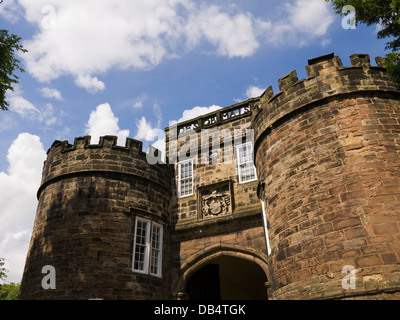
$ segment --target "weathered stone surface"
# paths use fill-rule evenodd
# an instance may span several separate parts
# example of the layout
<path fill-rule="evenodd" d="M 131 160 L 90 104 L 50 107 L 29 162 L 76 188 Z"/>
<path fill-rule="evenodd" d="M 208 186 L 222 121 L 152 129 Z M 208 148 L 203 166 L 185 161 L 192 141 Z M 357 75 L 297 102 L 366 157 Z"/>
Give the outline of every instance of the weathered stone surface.
<path fill-rule="evenodd" d="M 308 79 L 298 80 L 296 70 L 278 80 L 280 92 L 274 95 L 271 86 L 260 96 L 188 121 L 166 128 L 167 156 L 170 164 L 151 164 L 141 148 L 141 142 L 127 138 L 126 147 L 116 146 L 116 137 L 102 136 L 98 145 L 89 145 L 90 137 L 77 137 L 72 145 L 65 141 L 55 141 L 49 150 L 38 195 L 39 203 L 20 293 L 20 299 L 172 299 L 186 297 L 186 284 L 193 272 L 220 256 L 232 256 L 256 263 L 264 272 L 267 278 L 268 297 L 272 299 L 400 299 L 400 293 L 400 97 L 399 88 L 386 76 L 384 59 L 376 58 L 378 66 L 371 66 L 369 55 L 357 54 L 350 57 L 352 66 L 344 67 L 339 57 L 329 54 L 309 60 L 306 68 Z M 145 217 L 164 226 L 162 278 L 132 272 L 133 224 L 135 215 Z M 239 184 L 235 143 L 244 142 L 246 130 L 254 130 L 254 152 L 257 180 Z M 176 160 L 194 149 L 193 194 L 179 198 L 177 194 L 179 174 Z M 57 289 L 43 290 L 41 267 L 52 264 L 57 270 Z M 355 271 L 354 288 L 343 288 L 344 266 L 351 266 Z M 267 257 L 267 252 L 260 198 L 264 200 L 271 254 Z"/>
<path fill-rule="evenodd" d="M 48 152 L 48 156 L 44 166 L 42 184 L 38 192 L 39 201 L 36 218 L 20 292 L 20 299 L 87 299 L 92 298 L 115 299 L 169 299 L 168 278 L 150 280 L 149 276 L 132 273 L 133 219 L 135 215 L 148 215 L 164 225 L 164 251 L 168 253 L 168 225 L 171 192 L 170 187 L 171 170 L 167 165 L 149 165 L 138 141 L 127 140 L 127 147 L 115 147 L 116 137 L 102 137 L 99 145 L 89 145 L 90 137 L 76 138 L 73 146 L 66 143 L 55 142 Z M 44 265 L 53 265 L 56 271 L 56 290 L 43 290 L 41 283 L 44 276 L 41 271 Z M 163 260 L 163 274 L 168 272 L 168 255 Z"/>
<path fill-rule="evenodd" d="M 262 104 L 253 121 L 256 140 L 256 165 L 260 181 L 265 183 L 266 212 L 270 228 L 272 289 L 275 299 L 308 299 L 353 297 L 358 298 L 388 298 L 392 295 L 386 292 L 400 292 L 400 277 L 394 276 L 395 281 L 386 284 L 383 279 L 398 269 L 400 210 L 397 204 L 400 198 L 400 188 L 396 177 L 400 176 L 400 120 L 399 91 L 386 75 L 383 68 L 371 67 L 368 55 L 351 55 L 352 67 L 343 67 L 333 55 L 328 55 L 311 61 L 308 69 L 309 78 L 304 80 L 305 87 L 294 88 L 299 84 L 293 84 L 294 90 L 287 89 Z M 341 282 L 344 276 L 341 271 L 346 264 L 356 267 L 356 289 L 342 289 Z M 307 230 L 312 232 L 312 239 L 298 236 Z M 316 268 L 324 264 L 324 272 Z"/>

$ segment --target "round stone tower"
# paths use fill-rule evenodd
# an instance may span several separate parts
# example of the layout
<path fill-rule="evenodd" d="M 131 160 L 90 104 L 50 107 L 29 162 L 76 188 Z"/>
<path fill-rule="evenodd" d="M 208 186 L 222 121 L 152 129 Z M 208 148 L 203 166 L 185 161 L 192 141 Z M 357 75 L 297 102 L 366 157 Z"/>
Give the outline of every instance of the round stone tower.
<path fill-rule="evenodd" d="M 400 110 L 399 101 L 400 93 L 396 85 L 387 78 L 383 58 L 376 58 L 377 66 L 370 66 L 369 55 L 359 54 L 350 56 L 352 66 L 344 68 L 339 57 L 330 54 L 310 60 L 306 69 L 309 78 L 298 81 L 295 70 L 279 80 L 280 92 L 274 95 L 271 88 L 267 89 L 261 97 L 258 108 L 253 115 L 253 126 L 255 130 L 255 162 L 259 179 L 259 195 L 264 201 L 271 251 L 270 260 L 272 293 L 275 299 L 321 299 L 344 298 L 359 299 L 368 298 L 387 299 L 400 297 Z"/>
<path fill-rule="evenodd" d="M 75 138 L 74 144 L 70 145 L 67 141 L 55 141 L 49 151 L 44 166 L 41 185 L 38 191 L 38 207 L 28 255 L 26 261 L 19 298 L 26 299 L 169 299 L 169 287 L 166 276 L 168 261 L 168 223 L 170 215 L 171 175 L 169 166 L 164 164 L 149 164 L 149 156 L 142 152 L 142 143 L 128 138 L 125 147 L 116 146 L 117 137 L 105 136 L 100 138 L 99 144 L 90 144 L 90 136 Z M 147 260 L 147 267 L 155 260 L 155 255 L 145 258 L 139 255 L 152 246 L 157 249 L 156 253 L 159 264 L 151 270 L 140 265 L 134 266 L 135 259 Z M 145 249 L 134 254 L 136 244 L 141 245 Z M 156 235 L 148 236 L 153 230 L 157 231 Z M 139 228 L 137 221 L 142 221 Z M 152 229 L 146 226 L 157 226 Z"/>

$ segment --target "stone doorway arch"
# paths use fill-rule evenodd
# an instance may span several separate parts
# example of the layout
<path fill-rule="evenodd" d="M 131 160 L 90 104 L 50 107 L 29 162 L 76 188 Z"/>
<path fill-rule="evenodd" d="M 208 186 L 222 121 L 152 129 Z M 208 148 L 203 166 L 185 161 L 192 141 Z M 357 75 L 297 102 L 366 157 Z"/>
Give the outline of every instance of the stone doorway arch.
<path fill-rule="evenodd" d="M 182 266 L 177 288 L 178 298 L 190 299 L 193 298 L 193 290 L 190 286 L 201 284 L 204 289 L 198 288 L 194 298 L 208 299 L 227 299 L 231 300 L 238 299 L 252 299 L 263 300 L 268 298 L 269 280 L 269 274 L 268 259 L 265 254 L 252 248 L 235 245 L 216 244 L 200 251 L 185 262 Z M 201 294 L 206 286 L 210 286 L 210 291 L 205 296 Z M 188 294 L 191 293 L 192 297 Z"/>

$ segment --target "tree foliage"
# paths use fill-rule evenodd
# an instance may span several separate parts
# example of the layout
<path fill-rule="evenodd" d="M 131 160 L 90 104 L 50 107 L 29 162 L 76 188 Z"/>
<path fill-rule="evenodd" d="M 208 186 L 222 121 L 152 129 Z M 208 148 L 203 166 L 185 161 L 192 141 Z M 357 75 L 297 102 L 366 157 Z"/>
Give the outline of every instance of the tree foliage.
<path fill-rule="evenodd" d="M 7 270 L 4 267 L 5 261 L 4 263 L 4 258 L 0 258 L 0 281 L 4 281 L 5 280 L 7 276 L 6 274 Z"/>
<path fill-rule="evenodd" d="M 20 284 L 11 282 L 9 283 L 8 283 L 0 285 L 0 300 L 17 300 L 18 295 L 20 287 Z"/>
<path fill-rule="evenodd" d="M 10 282 L 8 283 L 0 284 L 0 300 L 16 300 L 18 296 L 20 285 L 19 283 Z M 4 268 L 5 261 L 4 263 L 4 258 L 0 258 L 0 281 L 4 281 L 7 277 L 6 272 L 9 271 Z"/>
<path fill-rule="evenodd" d="M 4 110 L 8 110 L 8 104 L 5 98 L 5 94 L 7 90 L 13 90 L 13 85 L 17 83 L 19 78 L 14 72 L 18 70 L 24 73 L 24 69 L 19 66 L 20 62 L 15 56 L 18 51 L 27 52 L 20 43 L 21 38 L 14 34 L 10 34 L 7 30 L 2 29 L 0 32 L 0 109 Z"/>
<path fill-rule="evenodd" d="M 326 0 L 326 2 L 332 2 L 334 10 L 339 14 L 347 14 L 342 12 L 343 6 L 350 5 L 354 7 L 356 11 L 356 23 L 363 23 L 369 26 L 379 24 L 381 29 L 377 34 L 378 39 L 383 39 L 390 38 L 385 47 L 386 50 L 390 50 L 393 52 L 386 55 L 387 61 L 387 71 L 390 77 L 400 85 L 400 53 L 396 52 L 400 50 L 400 0 Z"/>

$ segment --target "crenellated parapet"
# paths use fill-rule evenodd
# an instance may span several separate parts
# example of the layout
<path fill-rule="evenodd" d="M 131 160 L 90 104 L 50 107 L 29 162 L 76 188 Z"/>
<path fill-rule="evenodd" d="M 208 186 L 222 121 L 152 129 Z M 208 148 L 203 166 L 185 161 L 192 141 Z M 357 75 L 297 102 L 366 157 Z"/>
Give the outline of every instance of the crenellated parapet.
<path fill-rule="evenodd" d="M 261 96 L 257 107 L 253 113 L 253 127 L 255 131 L 255 141 L 259 138 L 262 133 L 282 119 L 304 107 L 311 106 L 324 99 L 355 93 L 368 92 L 378 92 L 382 93 L 387 92 L 399 96 L 399 92 L 397 86 L 387 76 L 385 66 L 385 59 L 380 57 L 375 58 L 377 66 L 370 65 L 370 57 L 366 54 L 354 54 L 350 56 L 351 66 L 344 67 L 340 58 L 331 53 L 326 55 L 314 58 L 309 60 L 306 69 L 308 77 L 299 81 L 295 70 L 280 78 L 278 81 L 280 91 L 274 95 L 271 85 Z"/>
<path fill-rule="evenodd" d="M 56 140 L 47 152 L 47 159 L 44 164 L 41 186 L 38 192 L 38 198 L 45 186 L 55 179 L 59 179 L 66 176 L 94 172 L 134 176 L 141 179 L 145 179 L 170 191 L 170 181 L 171 169 L 169 165 L 158 163 L 153 164 L 152 157 L 158 157 L 162 152 L 150 146 L 149 153 L 142 152 L 142 142 L 137 140 L 127 138 L 124 146 L 117 145 L 117 136 L 101 136 L 98 144 L 91 144 L 91 136 L 76 137 L 71 145 L 67 140 L 63 141 Z"/>

